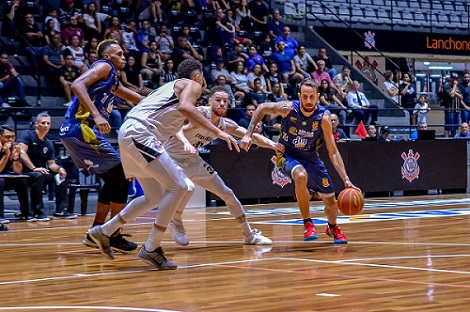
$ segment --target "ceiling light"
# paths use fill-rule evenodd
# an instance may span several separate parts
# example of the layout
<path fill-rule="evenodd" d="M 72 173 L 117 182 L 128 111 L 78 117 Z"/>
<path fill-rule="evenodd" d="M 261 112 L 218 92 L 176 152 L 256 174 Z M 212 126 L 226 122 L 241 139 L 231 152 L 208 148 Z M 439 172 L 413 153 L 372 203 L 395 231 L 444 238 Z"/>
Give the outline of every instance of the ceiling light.
<path fill-rule="evenodd" d="M 452 70 L 453 68 L 453 66 L 429 66 L 429 69 L 434 70 Z"/>
<path fill-rule="evenodd" d="M 423 63 L 425 66 L 429 66 L 430 64 L 430 62 L 423 62 Z"/>

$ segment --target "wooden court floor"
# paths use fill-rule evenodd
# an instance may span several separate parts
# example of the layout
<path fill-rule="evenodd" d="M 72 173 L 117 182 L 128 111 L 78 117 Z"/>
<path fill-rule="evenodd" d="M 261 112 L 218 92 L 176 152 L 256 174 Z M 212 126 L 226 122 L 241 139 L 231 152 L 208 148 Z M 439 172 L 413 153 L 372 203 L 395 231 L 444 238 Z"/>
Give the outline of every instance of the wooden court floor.
<path fill-rule="evenodd" d="M 135 254 L 127 255 L 118 254 L 114 261 L 107 260 L 97 251 L 84 246 L 81 241 L 93 217 L 86 216 L 73 220 L 59 220 L 31 223 L 9 223 L 9 232 L 0 232 L 0 311 L 447 311 L 469 311 L 470 305 L 470 195 L 400 197 L 381 199 L 368 199 L 362 215 L 340 218 L 340 224 L 350 243 L 346 245 L 335 245 L 324 233 L 323 208 L 319 202 L 312 202 L 311 211 L 317 225 L 319 240 L 312 242 L 302 242 L 303 229 L 296 203 L 245 206 L 252 227 L 259 229 L 274 241 L 272 246 L 243 246 L 241 231 L 224 206 L 185 210 L 185 218 L 190 244 L 186 247 L 176 245 L 168 232 L 163 245 L 168 257 L 180 266 L 176 271 L 156 271 L 137 259 Z M 152 211 L 125 227 L 125 232 L 134 234 L 132 239 L 140 243 L 145 242 L 156 211 Z"/>

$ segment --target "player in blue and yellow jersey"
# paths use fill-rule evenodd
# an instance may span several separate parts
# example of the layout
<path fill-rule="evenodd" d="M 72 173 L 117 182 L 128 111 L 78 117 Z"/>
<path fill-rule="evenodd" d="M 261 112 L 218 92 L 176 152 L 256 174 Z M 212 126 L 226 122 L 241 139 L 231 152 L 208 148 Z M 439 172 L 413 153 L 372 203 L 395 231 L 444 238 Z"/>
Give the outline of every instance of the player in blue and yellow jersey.
<path fill-rule="evenodd" d="M 280 137 L 278 143 L 284 147 L 284 153 L 278 155 L 277 165 L 292 177 L 294 182 L 296 195 L 300 211 L 304 220 L 304 240 L 308 241 L 318 239 L 315 228 L 310 216 L 309 204 L 310 192 L 318 192 L 325 204 L 325 210 L 328 220 L 328 225 L 325 230 L 326 235 L 334 238 L 334 243 L 348 243 L 347 239 L 336 222 L 338 211 L 334 187 L 326 169 L 318 154 L 318 148 L 325 142 L 329 157 L 336 170 L 343 181 L 346 188 L 356 188 L 351 182 L 346 172 L 342 158 L 337 148 L 332 131 L 332 125 L 329 117 L 324 107 L 317 104 L 319 96 L 317 83 L 311 79 L 305 79 L 300 86 L 299 100 L 288 102 L 264 103 L 259 106 L 251 120 L 248 130 L 240 144 L 241 148 L 248 150 L 252 141 L 252 135 L 255 127 L 265 114 L 276 114 L 282 116 Z"/>
<path fill-rule="evenodd" d="M 75 95 L 66 114 L 66 119 L 60 130 L 60 138 L 76 166 L 85 174 L 98 174 L 104 183 L 98 197 L 97 210 L 93 226 L 103 224 L 106 220 L 107 215 L 111 210 L 111 218 L 118 213 L 126 206 L 129 183 L 125 176 L 119 154 L 103 136 L 111 131 L 111 127 L 109 123 L 109 117 L 112 110 L 115 95 L 137 104 L 143 97 L 135 92 L 123 86 L 118 80 L 116 70 L 122 70 L 125 64 L 125 59 L 122 49 L 115 40 L 105 40 L 97 47 L 99 60 L 92 64 L 91 68 L 72 83 L 72 89 Z M 127 241 L 118 229 L 111 240 L 111 244 L 114 249 L 126 253 L 130 252 L 138 248 L 135 243 Z M 87 234 L 83 242 L 90 247 L 97 247 Z"/>

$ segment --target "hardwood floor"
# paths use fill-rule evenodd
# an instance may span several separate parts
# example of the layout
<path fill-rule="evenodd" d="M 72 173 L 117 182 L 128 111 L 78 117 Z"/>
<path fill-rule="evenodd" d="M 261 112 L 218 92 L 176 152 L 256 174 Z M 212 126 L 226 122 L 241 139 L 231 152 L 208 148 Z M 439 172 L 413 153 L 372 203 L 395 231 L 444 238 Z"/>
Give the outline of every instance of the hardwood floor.
<path fill-rule="evenodd" d="M 312 202 L 311 209 L 319 237 L 318 241 L 302 242 L 303 229 L 296 203 L 246 206 L 247 214 L 253 228 L 257 228 L 274 241 L 272 246 L 243 246 L 241 230 L 224 207 L 210 207 L 203 209 L 186 209 L 184 216 L 190 243 L 187 247 L 176 245 L 167 232 L 163 246 L 167 257 L 179 265 L 176 271 L 156 271 L 137 259 L 135 253 L 130 255 L 117 254 L 114 261 L 108 260 L 97 251 L 82 245 L 81 241 L 92 219 L 91 215 L 72 220 L 58 220 L 30 223 L 11 222 L 8 232 L 0 232 L 0 311 L 294 311 L 453 311 L 465 311 L 470 305 L 470 203 L 470 196 L 464 195 L 367 199 L 365 208 L 361 215 L 340 218 L 339 222 L 350 243 L 346 245 L 335 245 L 323 232 L 325 228 L 321 202 Z M 142 244 L 146 239 L 156 212 L 152 211 L 125 227 L 125 232 L 133 234 L 132 240 Z"/>

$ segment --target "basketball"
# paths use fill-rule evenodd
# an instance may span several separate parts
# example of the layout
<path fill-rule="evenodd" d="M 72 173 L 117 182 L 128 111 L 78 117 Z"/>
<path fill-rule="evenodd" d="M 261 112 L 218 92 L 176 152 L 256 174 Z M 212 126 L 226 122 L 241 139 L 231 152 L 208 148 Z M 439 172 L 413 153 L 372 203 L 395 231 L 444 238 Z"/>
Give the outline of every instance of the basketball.
<path fill-rule="evenodd" d="M 357 214 L 361 212 L 364 206 L 364 197 L 361 191 L 353 188 L 347 188 L 340 192 L 337 199 L 338 207 L 341 212 L 346 215 L 353 215 Z"/>

